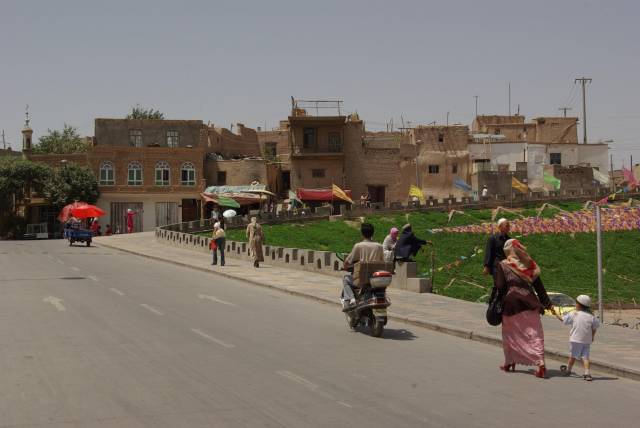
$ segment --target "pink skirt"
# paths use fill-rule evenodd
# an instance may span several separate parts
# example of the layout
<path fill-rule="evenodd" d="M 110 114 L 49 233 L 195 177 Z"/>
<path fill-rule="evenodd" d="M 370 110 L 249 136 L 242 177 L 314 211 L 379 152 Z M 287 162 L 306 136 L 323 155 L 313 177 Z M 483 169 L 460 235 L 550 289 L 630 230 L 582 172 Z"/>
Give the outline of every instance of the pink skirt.
<path fill-rule="evenodd" d="M 544 335 L 541 320 L 541 316 L 537 310 L 524 311 L 512 316 L 502 316 L 502 340 L 505 359 L 505 364 L 510 364 L 514 363 L 526 365 L 539 365 L 544 364 Z"/>

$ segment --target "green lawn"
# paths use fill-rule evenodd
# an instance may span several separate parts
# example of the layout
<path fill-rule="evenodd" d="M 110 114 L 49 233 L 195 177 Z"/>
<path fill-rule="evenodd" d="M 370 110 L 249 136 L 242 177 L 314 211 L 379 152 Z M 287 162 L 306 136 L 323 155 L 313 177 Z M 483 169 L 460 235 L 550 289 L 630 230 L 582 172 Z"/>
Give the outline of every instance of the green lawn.
<path fill-rule="evenodd" d="M 400 227 L 409 221 L 418 236 L 433 242 L 435 250 L 435 293 L 468 300 L 474 300 L 486 293 L 491 284 L 490 278 L 481 274 L 486 235 L 447 233 L 431 233 L 429 230 L 447 226 L 448 213 L 429 212 L 404 215 L 374 216 L 366 218 L 376 227 L 375 239 L 381 242 L 392 226 Z M 520 238 L 541 267 L 543 280 L 547 290 L 561 292 L 574 296 L 583 293 L 596 296 L 596 251 L 595 234 L 583 233 L 572 236 L 568 234 L 557 235 L 549 234 L 530 235 Z M 610 303 L 640 301 L 640 264 L 637 260 L 640 246 L 640 231 L 603 233 L 604 299 Z M 266 241 L 270 245 L 340 252 L 348 252 L 359 239 L 359 224 L 355 222 L 336 221 L 338 222 L 320 221 L 311 223 L 264 226 Z M 491 210 L 467 210 L 464 215 L 457 215 L 449 225 L 461 225 L 490 221 Z M 422 251 L 417 258 L 422 275 L 428 275 L 430 268 L 430 255 L 428 249 Z M 227 239 L 245 241 L 244 230 L 228 230 Z M 577 204 L 557 204 L 563 209 L 571 211 L 582 208 Z M 520 211 L 523 216 L 536 215 L 533 207 Z M 546 216 L 556 215 L 557 211 L 552 209 L 542 214 Z M 503 214 L 508 218 L 516 218 L 514 214 Z"/>

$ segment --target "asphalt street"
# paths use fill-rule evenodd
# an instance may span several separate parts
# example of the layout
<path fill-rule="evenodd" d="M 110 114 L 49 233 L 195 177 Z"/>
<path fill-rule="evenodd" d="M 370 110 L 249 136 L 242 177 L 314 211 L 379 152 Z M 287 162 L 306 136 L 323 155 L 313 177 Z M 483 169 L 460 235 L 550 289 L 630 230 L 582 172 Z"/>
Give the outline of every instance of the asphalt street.
<path fill-rule="evenodd" d="M 4 241 L 0 243 L 0 427 L 350 427 L 569 427 L 636 426 L 640 413 L 640 382 L 596 374 L 593 382 L 558 376 L 559 362 L 548 361 L 550 379 L 537 379 L 523 366 L 514 374 L 500 373 L 501 349 L 391 321 L 381 340 L 348 330 L 343 314 L 333 306 L 233 280 L 100 247 L 70 247 L 63 241 Z"/>

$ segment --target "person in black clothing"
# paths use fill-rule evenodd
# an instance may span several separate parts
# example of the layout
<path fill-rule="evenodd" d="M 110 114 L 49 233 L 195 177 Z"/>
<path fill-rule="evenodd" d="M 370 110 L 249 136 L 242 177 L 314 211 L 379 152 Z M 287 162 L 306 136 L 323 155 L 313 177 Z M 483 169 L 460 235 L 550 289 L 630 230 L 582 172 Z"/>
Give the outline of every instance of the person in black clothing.
<path fill-rule="evenodd" d="M 395 247 L 395 260 L 408 262 L 409 261 L 413 261 L 412 258 L 416 256 L 421 247 L 427 243 L 427 241 L 417 238 L 413 232 L 410 224 L 406 224 L 403 228 Z"/>
<path fill-rule="evenodd" d="M 496 269 L 499 263 L 506 258 L 504 247 L 505 242 L 510 239 L 509 233 L 510 229 L 510 224 L 508 220 L 504 218 L 498 219 L 498 232 L 489 238 L 486 245 L 483 272 L 485 274 L 491 274 L 495 279 Z"/>

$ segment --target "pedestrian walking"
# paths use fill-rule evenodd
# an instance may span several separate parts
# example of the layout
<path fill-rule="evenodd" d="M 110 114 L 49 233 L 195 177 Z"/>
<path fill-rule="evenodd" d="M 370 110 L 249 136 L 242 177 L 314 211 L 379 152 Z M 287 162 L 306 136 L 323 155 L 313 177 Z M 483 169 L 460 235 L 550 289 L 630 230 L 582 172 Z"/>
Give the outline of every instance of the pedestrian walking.
<path fill-rule="evenodd" d="M 506 258 L 504 247 L 505 244 L 510 238 L 509 234 L 510 230 L 510 223 L 506 218 L 502 218 L 497 221 L 498 232 L 490 237 L 486 243 L 483 270 L 484 275 L 491 274 L 494 278 L 494 284 L 495 282 L 496 268 L 500 262 Z"/>
<path fill-rule="evenodd" d="M 546 308 L 556 313 L 540 278 L 540 268 L 527 252 L 525 247 L 516 239 L 509 239 L 503 247 L 507 257 L 496 266 L 495 282 L 499 297 L 503 301 L 502 322 L 502 340 L 504 356 L 504 364 L 499 368 L 506 372 L 515 370 L 515 364 L 532 365 L 537 366 L 536 376 L 542 378 L 546 377 L 546 372 L 544 352 L 544 334 L 540 316 Z"/>
<path fill-rule="evenodd" d="M 588 381 L 592 381 L 592 377 L 590 371 L 590 347 L 595 337 L 596 331 L 600 325 L 600 321 L 591 313 L 591 300 L 589 296 L 585 295 L 579 295 L 576 299 L 576 310 L 564 315 L 562 318 L 558 317 L 566 325 L 571 326 L 570 335 L 570 357 L 566 367 L 561 367 L 564 376 L 569 376 L 571 372 L 576 359 L 581 359 L 583 364 L 584 371 L 583 378 Z"/>
<path fill-rule="evenodd" d="M 260 262 L 264 261 L 264 259 L 262 247 L 264 239 L 264 234 L 261 225 L 257 223 L 256 217 L 252 217 L 250 223 L 247 227 L 246 232 L 246 236 L 249 242 L 250 256 L 253 262 L 254 267 L 258 268 Z"/>
<path fill-rule="evenodd" d="M 217 256 L 218 250 L 220 253 L 220 265 L 225 267 L 225 253 L 226 235 L 224 230 L 219 222 L 214 224 L 214 229 L 212 235 L 212 250 L 213 256 L 212 265 L 217 265 Z"/>
<path fill-rule="evenodd" d="M 488 196 L 488 189 L 487 185 L 484 185 L 481 194 L 482 198 L 487 198 Z"/>

